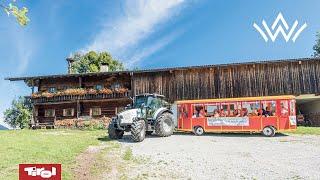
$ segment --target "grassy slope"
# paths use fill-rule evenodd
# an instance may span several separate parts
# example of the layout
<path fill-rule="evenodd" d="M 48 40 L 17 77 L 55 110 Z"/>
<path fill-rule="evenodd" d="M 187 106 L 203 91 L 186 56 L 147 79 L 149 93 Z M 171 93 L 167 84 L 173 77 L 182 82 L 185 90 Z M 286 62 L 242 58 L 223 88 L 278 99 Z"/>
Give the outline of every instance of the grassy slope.
<path fill-rule="evenodd" d="M 293 131 L 287 134 L 298 134 L 313 135 L 320 135 L 320 127 L 308 127 L 298 126 L 297 130 L 295 131 Z"/>
<path fill-rule="evenodd" d="M 0 131 L 0 179 L 17 179 L 18 175 L 18 163 L 62 163 L 63 179 L 72 179 L 71 169 L 75 162 L 75 158 L 78 154 L 86 149 L 90 145 L 95 145 L 99 143 L 98 137 L 104 137 L 106 132 L 104 131 L 91 131 L 69 130 L 26 130 L 14 131 Z"/>

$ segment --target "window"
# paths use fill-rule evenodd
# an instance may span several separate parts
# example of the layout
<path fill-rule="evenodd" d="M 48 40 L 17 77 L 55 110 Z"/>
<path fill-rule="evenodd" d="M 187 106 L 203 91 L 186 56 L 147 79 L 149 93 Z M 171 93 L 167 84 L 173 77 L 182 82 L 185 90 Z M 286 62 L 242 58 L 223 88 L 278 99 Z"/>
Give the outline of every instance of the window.
<path fill-rule="evenodd" d="M 284 116 L 288 116 L 289 115 L 288 102 L 287 100 L 282 100 L 280 101 L 281 115 Z"/>
<path fill-rule="evenodd" d="M 258 116 L 262 114 L 260 112 L 259 114 L 260 106 L 260 102 L 258 101 L 254 101 L 256 102 L 243 102 L 242 105 L 242 115 L 245 116 Z"/>
<path fill-rule="evenodd" d="M 216 115 L 217 117 L 219 112 L 220 106 L 218 105 L 212 104 L 208 104 L 206 107 L 207 116 L 212 117 Z"/>
<path fill-rule="evenodd" d="M 95 108 L 91 108 L 90 111 L 90 116 L 97 116 L 101 115 L 101 108 L 99 107 L 93 107 Z"/>
<path fill-rule="evenodd" d="M 205 113 L 204 106 L 201 104 L 194 104 L 193 107 L 193 114 L 192 118 L 205 117 Z"/>
<path fill-rule="evenodd" d="M 102 90 L 103 89 L 103 85 L 99 84 L 95 86 L 95 89 L 98 90 Z"/>
<path fill-rule="evenodd" d="M 295 106 L 295 100 L 291 100 L 290 103 L 290 116 L 295 116 L 296 114 L 295 109 L 296 111 Z"/>
<path fill-rule="evenodd" d="M 188 118 L 188 110 L 187 105 L 183 104 L 182 105 L 178 105 L 178 109 L 179 109 L 178 113 L 178 117 L 181 118 Z"/>
<path fill-rule="evenodd" d="M 74 108 L 66 108 L 68 109 L 63 109 L 63 116 L 74 116 Z"/>
<path fill-rule="evenodd" d="M 46 109 L 45 112 L 45 117 L 54 117 L 55 115 L 55 109 Z"/>
<path fill-rule="evenodd" d="M 117 82 L 111 85 L 111 89 L 115 89 L 114 90 L 121 88 L 121 87 L 120 83 Z"/>
<path fill-rule="evenodd" d="M 147 102 L 147 106 L 152 109 L 154 110 L 161 107 L 162 105 L 161 99 L 160 98 L 150 97 L 152 96 L 148 97 Z"/>
<path fill-rule="evenodd" d="M 50 87 L 48 90 L 49 93 L 55 93 L 56 91 L 56 87 Z"/>
<path fill-rule="evenodd" d="M 263 101 L 262 104 L 262 115 L 267 116 L 275 116 L 276 114 L 276 102 L 274 101 Z"/>

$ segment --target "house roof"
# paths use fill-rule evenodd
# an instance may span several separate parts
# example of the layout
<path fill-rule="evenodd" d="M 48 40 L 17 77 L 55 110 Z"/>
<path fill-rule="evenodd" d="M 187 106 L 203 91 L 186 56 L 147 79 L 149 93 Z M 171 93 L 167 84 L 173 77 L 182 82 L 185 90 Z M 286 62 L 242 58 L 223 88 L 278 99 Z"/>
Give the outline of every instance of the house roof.
<path fill-rule="evenodd" d="M 264 64 L 270 64 L 283 63 L 305 61 L 309 61 L 320 60 L 320 58 L 297 58 L 295 59 L 286 59 L 272 60 L 252 61 L 237 63 L 222 64 L 202 65 L 196 66 L 178 67 L 158 68 L 152 69 L 130 70 L 119 71 L 107 72 L 89 73 L 81 74 L 66 74 L 44 75 L 36 76 L 14 77 L 9 77 L 5 78 L 5 80 L 16 81 L 26 81 L 30 80 L 47 79 L 74 77 L 80 77 L 97 76 L 108 75 L 127 74 L 131 74 L 148 73 L 161 72 L 179 70 L 188 70 L 192 69 L 211 68 L 224 67 L 235 66 L 243 65 Z"/>

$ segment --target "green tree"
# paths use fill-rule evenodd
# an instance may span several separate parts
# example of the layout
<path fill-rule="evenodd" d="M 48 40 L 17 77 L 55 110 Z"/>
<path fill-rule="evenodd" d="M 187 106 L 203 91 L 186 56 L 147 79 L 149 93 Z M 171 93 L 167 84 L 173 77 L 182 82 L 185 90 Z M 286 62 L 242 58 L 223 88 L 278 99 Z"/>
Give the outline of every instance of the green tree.
<path fill-rule="evenodd" d="M 316 57 L 320 57 L 320 32 L 317 32 L 316 37 L 317 38 L 316 43 L 313 47 L 314 53 L 314 55 L 312 56 Z"/>
<path fill-rule="evenodd" d="M 12 103 L 11 107 L 7 109 L 4 113 L 5 118 L 4 121 L 10 125 L 15 128 L 18 127 L 22 129 L 28 127 L 28 124 L 30 121 L 32 113 L 32 110 L 30 100 L 23 97 L 20 97 L 16 100 L 15 98 L 12 102 Z"/>
<path fill-rule="evenodd" d="M 74 60 L 71 67 L 71 72 L 74 73 L 82 73 L 99 72 L 100 70 L 101 64 L 106 63 L 107 63 L 109 67 L 109 71 L 117 71 L 124 70 L 124 66 L 123 65 L 119 60 L 113 59 L 111 55 L 110 54 L 106 52 L 102 52 L 98 53 L 94 51 L 90 51 L 89 53 L 83 54 L 77 53 L 75 54 L 70 58 Z"/>
<path fill-rule="evenodd" d="M 16 19 L 18 23 L 22 26 L 26 26 L 30 20 L 29 19 L 27 16 L 28 10 L 26 7 L 23 7 L 19 9 L 17 5 L 16 0 L 11 0 L 11 2 L 9 3 L 5 0 L 0 0 L 0 8 L 3 9 L 8 16 L 13 15 Z"/>

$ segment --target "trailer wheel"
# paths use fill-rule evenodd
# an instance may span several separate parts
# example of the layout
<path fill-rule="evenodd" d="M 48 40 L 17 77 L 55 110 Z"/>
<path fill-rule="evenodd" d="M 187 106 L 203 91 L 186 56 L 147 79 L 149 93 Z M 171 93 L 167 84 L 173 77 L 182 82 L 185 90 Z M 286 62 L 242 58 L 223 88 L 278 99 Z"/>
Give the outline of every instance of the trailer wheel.
<path fill-rule="evenodd" d="M 133 122 L 131 126 L 131 139 L 135 142 L 140 142 L 144 140 L 145 138 L 146 132 L 146 128 L 145 121 L 143 120 L 137 120 L 133 121 Z"/>
<path fill-rule="evenodd" d="M 266 126 L 262 131 L 262 134 L 265 136 L 269 137 L 273 137 L 275 135 L 276 131 L 274 127 L 270 126 Z"/>
<path fill-rule="evenodd" d="M 171 136 L 173 133 L 174 128 L 173 115 L 170 113 L 163 113 L 162 115 L 157 118 L 155 126 L 155 131 L 156 135 L 163 137 Z"/>
<path fill-rule="evenodd" d="M 116 129 L 112 123 L 110 123 L 108 127 L 108 132 L 110 140 L 111 139 L 121 139 L 123 137 L 124 131 L 118 130 Z"/>
<path fill-rule="evenodd" d="M 200 136 L 204 134 L 204 129 L 200 126 L 198 126 L 194 128 L 194 134 L 198 136 Z"/>

